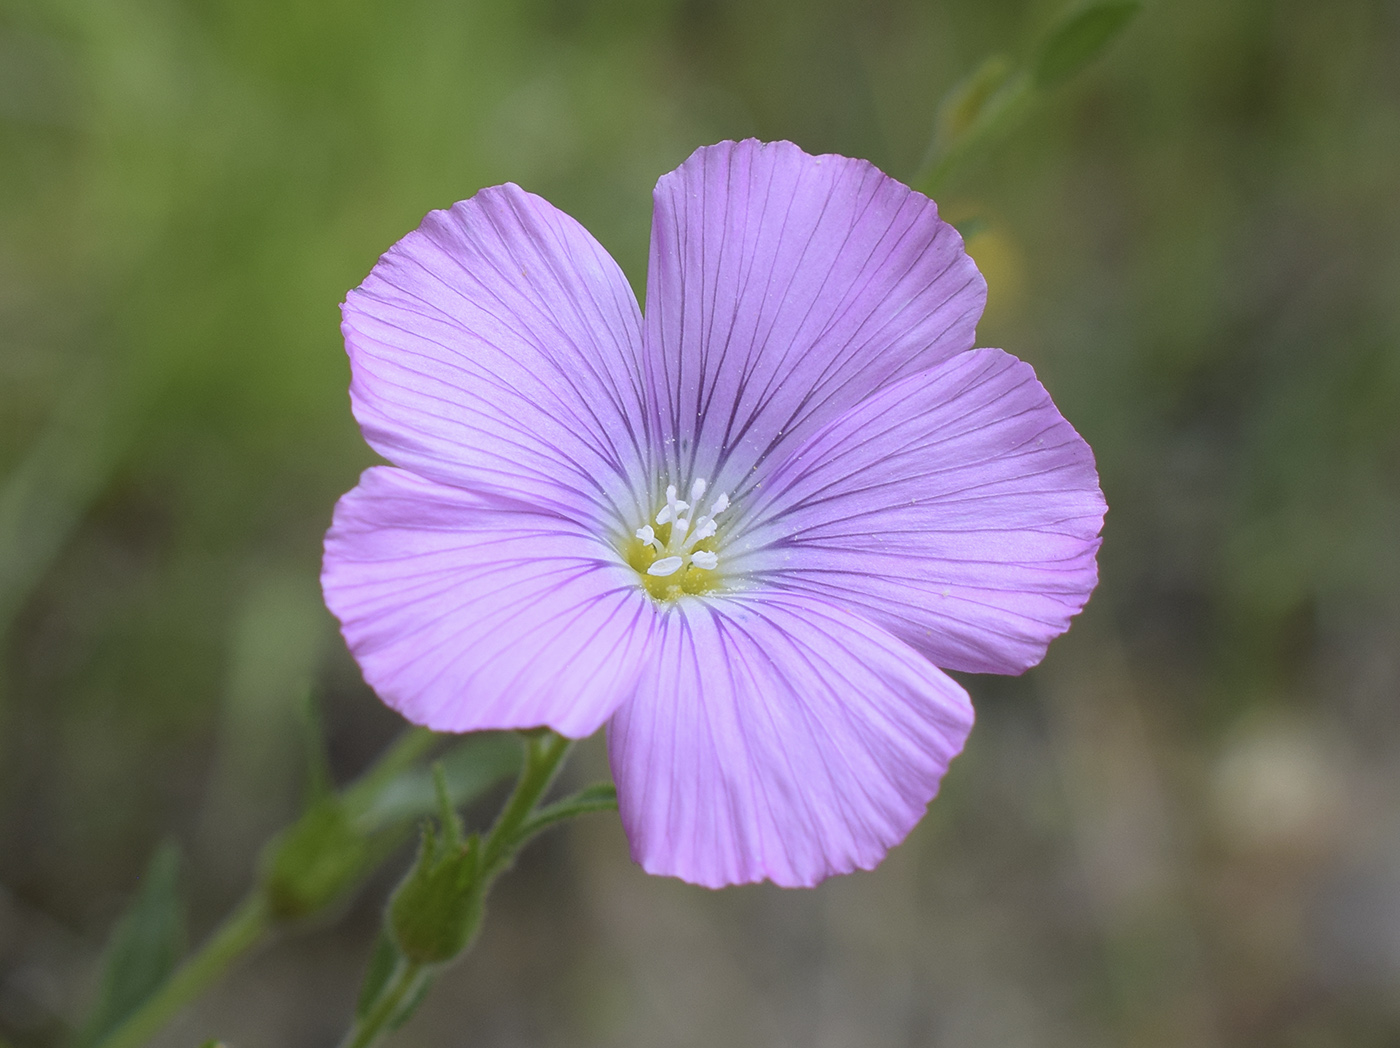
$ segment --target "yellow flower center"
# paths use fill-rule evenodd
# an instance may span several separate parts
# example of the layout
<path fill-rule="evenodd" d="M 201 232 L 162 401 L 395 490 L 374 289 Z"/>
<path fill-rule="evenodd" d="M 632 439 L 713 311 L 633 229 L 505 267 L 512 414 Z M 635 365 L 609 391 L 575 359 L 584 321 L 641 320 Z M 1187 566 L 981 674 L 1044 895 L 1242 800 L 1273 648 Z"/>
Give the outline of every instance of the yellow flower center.
<path fill-rule="evenodd" d="M 727 494 L 721 493 L 710 501 L 707 513 L 700 513 L 708 482 L 698 478 L 691 484 L 689 500 L 679 500 L 676 485 L 669 485 L 666 490 L 666 501 L 656 514 L 653 521 L 637 529 L 621 550 L 624 560 L 638 573 L 641 586 L 657 601 L 674 601 L 685 595 L 703 594 L 720 586 L 716 518 L 730 506 Z"/>

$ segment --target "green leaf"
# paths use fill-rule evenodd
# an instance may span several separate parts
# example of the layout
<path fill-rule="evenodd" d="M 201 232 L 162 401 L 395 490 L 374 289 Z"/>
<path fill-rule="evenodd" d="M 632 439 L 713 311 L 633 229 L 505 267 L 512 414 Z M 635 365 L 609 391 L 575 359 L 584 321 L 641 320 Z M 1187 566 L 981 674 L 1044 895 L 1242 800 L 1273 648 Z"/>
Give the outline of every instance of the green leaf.
<path fill-rule="evenodd" d="M 315 693 L 309 689 L 303 694 L 298 707 L 306 762 L 306 789 L 308 802 L 312 803 L 331 794 L 334 789 L 323 721 Z"/>
<path fill-rule="evenodd" d="M 453 807 L 460 807 L 475 799 L 499 782 L 518 774 L 523 756 L 519 738 L 510 733 L 483 733 L 471 736 L 440 758 L 447 793 Z M 377 828 L 414 820 L 437 811 L 438 805 L 433 772 L 423 767 L 403 772 L 377 793 L 357 816 L 359 823 L 368 828 Z"/>
<path fill-rule="evenodd" d="M 370 959 L 362 985 L 356 1008 L 356 1018 L 364 1019 L 376 1003 L 393 975 L 399 959 L 398 954 L 387 934 L 381 930 Z"/>
<path fill-rule="evenodd" d="M 990 228 L 988 220 L 982 216 L 975 216 L 965 220 L 951 223 L 965 241 L 970 240 Z"/>
<path fill-rule="evenodd" d="M 179 893 L 180 856 L 178 846 L 166 841 L 153 855 L 134 899 L 113 930 L 105 952 L 98 1001 L 75 1043 L 82 1048 L 98 1043 L 149 998 L 167 979 L 184 953 L 185 935 L 183 906 Z"/>
<path fill-rule="evenodd" d="M 1086 67 L 1126 28 L 1142 7 L 1138 0 L 1110 0 L 1082 8 L 1067 15 L 1048 33 L 1036 57 L 1033 77 L 1038 87 L 1047 88 L 1063 83 Z"/>
<path fill-rule="evenodd" d="M 429 976 L 420 979 L 417 985 L 394 1012 L 387 1025 L 389 1031 L 399 1030 L 415 1012 L 425 998 L 432 985 L 432 980 Z"/>
<path fill-rule="evenodd" d="M 542 808 L 522 826 L 515 838 L 517 847 L 531 837 L 552 825 L 580 815 L 593 812 L 617 810 L 616 787 L 611 783 L 599 783 L 587 787 L 575 794 Z"/>
<path fill-rule="evenodd" d="M 993 55 L 985 60 L 970 74 L 949 90 L 939 104 L 937 112 L 936 141 L 945 148 L 964 136 L 984 118 L 992 101 L 1006 84 L 1013 71 L 1011 63 L 1002 55 Z"/>

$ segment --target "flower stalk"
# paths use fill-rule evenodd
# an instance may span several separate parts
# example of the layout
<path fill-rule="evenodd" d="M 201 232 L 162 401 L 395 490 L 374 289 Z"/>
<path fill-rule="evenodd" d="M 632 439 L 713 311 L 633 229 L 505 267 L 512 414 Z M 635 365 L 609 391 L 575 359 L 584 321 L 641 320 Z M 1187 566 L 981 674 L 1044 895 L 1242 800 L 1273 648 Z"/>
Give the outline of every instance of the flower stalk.
<path fill-rule="evenodd" d="M 137 1048 L 160 1030 L 177 1012 L 212 986 L 243 956 L 267 942 L 280 928 L 266 876 L 262 878 L 217 928 L 210 938 L 172 974 L 170 978 L 95 1047 L 98 1048 Z M 426 754 L 439 738 L 431 731 L 415 727 L 403 733 L 365 775 L 335 798 L 351 817 L 368 808 L 379 793 Z M 355 871 L 354 883 L 360 883 L 371 872 L 374 862 Z M 354 885 L 342 884 L 347 893 Z"/>
<path fill-rule="evenodd" d="M 274 930 L 274 923 L 263 895 L 258 891 L 248 895 L 227 917 L 196 954 L 189 958 L 160 989 L 108 1036 L 99 1043 L 98 1048 L 138 1048 L 161 1029 L 182 1007 L 199 996 L 226 973 L 243 955 L 266 941 Z"/>
<path fill-rule="evenodd" d="M 426 826 L 417 862 L 395 892 L 385 913 L 385 940 L 394 952 L 392 972 L 386 977 L 372 961 L 356 1019 L 342 1042 L 342 1048 L 368 1048 L 408 1019 L 439 972 L 467 951 L 474 939 L 480 923 L 486 897 L 496 876 L 510 867 L 522 846 L 542 829 L 571 816 L 614 806 L 612 791 L 594 788 L 542 809 L 538 808 L 573 742 L 547 729 L 525 733 L 525 758 L 517 784 L 483 842 L 474 835 L 464 838 L 459 820 L 448 799 L 440 767 L 437 771 L 440 827 Z"/>

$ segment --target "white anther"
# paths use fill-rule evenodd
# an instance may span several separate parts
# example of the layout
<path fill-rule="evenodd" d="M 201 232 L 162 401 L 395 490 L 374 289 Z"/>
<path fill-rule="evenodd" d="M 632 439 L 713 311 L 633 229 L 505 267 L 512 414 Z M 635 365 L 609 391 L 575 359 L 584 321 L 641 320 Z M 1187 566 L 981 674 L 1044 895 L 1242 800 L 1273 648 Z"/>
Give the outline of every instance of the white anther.
<path fill-rule="evenodd" d="M 709 512 L 702 513 L 709 486 L 705 478 L 695 478 L 688 486 L 689 501 L 680 499 L 677 484 L 668 484 L 665 489 L 665 503 L 656 514 L 654 521 L 657 527 L 668 526 L 665 541 L 658 536 L 656 528 L 646 524 L 635 532 L 636 538 L 653 551 L 656 559 L 645 571 L 648 576 L 662 578 L 677 576 L 688 567 L 706 571 L 717 571 L 719 558 L 717 552 L 707 549 L 695 550 L 696 545 L 715 536 L 719 530 L 715 519 L 730 507 L 729 493 L 721 492 L 710 500 Z"/>
<path fill-rule="evenodd" d="M 670 576 L 680 569 L 684 559 L 680 556 L 670 556 L 657 560 L 648 567 L 647 574 L 651 576 L 662 577 Z"/>
<path fill-rule="evenodd" d="M 676 519 L 680 513 L 690 508 L 688 502 L 683 501 L 673 501 L 659 511 L 656 517 L 656 524 L 659 526 Z"/>

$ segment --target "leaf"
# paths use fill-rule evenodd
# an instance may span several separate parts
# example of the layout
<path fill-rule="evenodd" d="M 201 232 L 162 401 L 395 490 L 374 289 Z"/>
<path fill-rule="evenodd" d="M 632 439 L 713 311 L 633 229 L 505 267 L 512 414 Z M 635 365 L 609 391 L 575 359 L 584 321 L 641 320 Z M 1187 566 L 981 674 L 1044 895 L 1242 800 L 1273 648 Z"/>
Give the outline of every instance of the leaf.
<path fill-rule="evenodd" d="M 1003 55 L 993 55 L 986 59 L 971 73 L 948 91 L 938 105 L 936 140 L 945 147 L 960 138 L 976 125 L 986 112 L 988 105 L 1006 83 L 1013 71 L 1012 65 Z"/>
<path fill-rule="evenodd" d="M 1142 7 L 1139 0 L 1107 0 L 1067 14 L 1050 32 L 1042 44 L 1036 58 L 1033 76 L 1036 84 L 1042 88 L 1050 88 L 1065 82 L 1088 65 L 1126 28 Z"/>
<path fill-rule="evenodd" d="M 313 803 L 333 792 L 333 783 L 323 721 L 315 693 L 309 688 L 303 693 L 298 709 L 302 732 L 306 766 L 306 788 L 308 802 Z"/>
<path fill-rule="evenodd" d="M 617 810 L 616 787 L 611 783 L 599 783 L 584 788 L 577 793 L 553 803 L 541 809 L 523 825 L 515 837 L 516 847 L 548 827 L 576 816 L 593 812 Z"/>
<path fill-rule="evenodd" d="M 370 958 L 357 1003 L 355 1015 L 359 1019 L 364 1019 L 373 1007 L 394 973 L 398 960 L 398 954 L 388 936 L 381 930 Z"/>
<path fill-rule="evenodd" d="M 965 241 L 971 240 L 989 228 L 989 221 L 984 216 L 975 216 L 968 219 L 951 223 Z"/>
<path fill-rule="evenodd" d="M 522 763 L 522 748 L 518 737 L 511 733 L 481 733 L 469 737 L 440 759 L 448 795 L 453 806 L 460 807 L 475 799 L 499 782 L 518 773 Z M 417 768 L 402 773 L 380 790 L 358 817 L 366 828 L 376 828 L 412 820 L 435 812 L 438 807 L 433 774 L 429 769 Z"/>
<path fill-rule="evenodd" d="M 114 927 L 105 952 L 98 1000 L 76 1043 L 81 1048 L 100 1042 L 148 999 L 168 978 L 184 953 L 185 937 L 183 905 L 179 895 L 180 849 L 168 841 L 157 849 L 145 872 L 135 898 Z"/>

